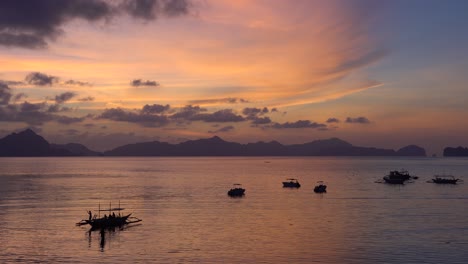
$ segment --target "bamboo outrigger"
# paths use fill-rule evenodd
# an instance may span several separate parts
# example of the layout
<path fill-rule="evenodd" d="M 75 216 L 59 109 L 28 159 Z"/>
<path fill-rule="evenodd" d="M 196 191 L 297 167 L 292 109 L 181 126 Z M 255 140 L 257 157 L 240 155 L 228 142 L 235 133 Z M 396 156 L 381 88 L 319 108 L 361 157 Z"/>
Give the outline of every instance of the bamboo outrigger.
<path fill-rule="evenodd" d="M 96 214 L 93 215 L 92 211 L 88 211 L 88 215 L 89 215 L 88 219 L 84 219 L 75 224 L 78 226 L 87 225 L 89 224 L 91 226 L 91 230 L 103 229 L 116 228 L 116 227 L 121 228 L 129 224 L 140 222 L 143 220 L 135 217 L 131 217 L 132 213 L 123 215 L 120 212 L 126 209 L 120 207 L 120 200 L 119 202 L 119 206 L 113 209 L 110 202 L 109 209 L 101 209 L 100 204 Z M 109 215 L 105 214 L 102 218 L 99 213 L 107 211 Z M 116 216 L 115 212 L 119 212 Z"/>

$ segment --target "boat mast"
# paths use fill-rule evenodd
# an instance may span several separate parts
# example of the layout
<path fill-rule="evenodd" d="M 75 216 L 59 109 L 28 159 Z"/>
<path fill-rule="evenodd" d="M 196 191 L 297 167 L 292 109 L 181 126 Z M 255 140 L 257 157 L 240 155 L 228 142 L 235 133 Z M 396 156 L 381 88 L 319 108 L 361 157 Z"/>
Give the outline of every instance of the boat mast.
<path fill-rule="evenodd" d="M 98 218 L 100 218 L 100 210 L 101 212 L 100 207 L 100 203 L 99 201 L 98 208 Z"/>

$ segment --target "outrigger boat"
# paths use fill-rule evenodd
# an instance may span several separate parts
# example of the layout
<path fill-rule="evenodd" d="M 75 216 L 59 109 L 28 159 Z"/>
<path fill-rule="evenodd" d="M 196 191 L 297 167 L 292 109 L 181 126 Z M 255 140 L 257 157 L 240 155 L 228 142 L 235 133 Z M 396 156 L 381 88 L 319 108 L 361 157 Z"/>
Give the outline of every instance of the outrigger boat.
<path fill-rule="evenodd" d="M 282 182 L 283 186 L 283 187 L 292 188 L 297 188 L 301 187 L 301 186 L 297 179 L 293 178 L 289 178 L 288 180 L 287 178 L 285 182 Z"/>
<path fill-rule="evenodd" d="M 461 179 L 458 179 L 451 175 L 434 175 L 434 177 L 432 180 L 433 183 L 442 184 L 455 184 Z"/>
<path fill-rule="evenodd" d="M 75 224 L 78 226 L 87 225 L 89 224 L 91 226 L 91 230 L 105 229 L 120 228 L 124 227 L 126 225 L 134 223 L 141 222 L 142 220 L 135 217 L 131 217 L 132 213 L 122 215 L 120 212 L 126 209 L 120 207 L 120 201 L 119 206 L 113 209 L 110 202 L 109 209 L 101 209 L 99 203 L 98 213 L 93 215 L 92 211 L 88 211 L 89 218 L 81 220 L 81 221 Z M 108 212 L 108 216 L 106 213 L 102 218 L 100 214 L 102 212 Z M 115 212 L 119 212 L 116 216 Z"/>

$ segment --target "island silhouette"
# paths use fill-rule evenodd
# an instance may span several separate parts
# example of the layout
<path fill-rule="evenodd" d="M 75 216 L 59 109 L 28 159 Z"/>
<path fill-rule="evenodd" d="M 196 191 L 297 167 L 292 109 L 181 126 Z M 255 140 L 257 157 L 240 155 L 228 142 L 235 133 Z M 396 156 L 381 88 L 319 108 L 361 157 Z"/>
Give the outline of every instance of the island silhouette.
<path fill-rule="evenodd" d="M 191 140 L 176 144 L 156 141 L 138 143 L 123 145 L 108 151 L 100 152 L 94 151 L 81 144 L 76 143 L 62 144 L 52 144 L 29 128 L 19 133 L 13 133 L 1 139 L 0 140 L 0 156 L 14 156 L 18 157 L 35 156 L 152 156 L 426 156 L 425 149 L 415 145 L 409 145 L 398 150 L 355 146 L 347 142 L 337 138 L 323 139 L 301 144 L 284 145 L 276 141 L 266 142 L 260 142 L 244 144 L 226 141 L 217 136 L 205 139 Z"/>

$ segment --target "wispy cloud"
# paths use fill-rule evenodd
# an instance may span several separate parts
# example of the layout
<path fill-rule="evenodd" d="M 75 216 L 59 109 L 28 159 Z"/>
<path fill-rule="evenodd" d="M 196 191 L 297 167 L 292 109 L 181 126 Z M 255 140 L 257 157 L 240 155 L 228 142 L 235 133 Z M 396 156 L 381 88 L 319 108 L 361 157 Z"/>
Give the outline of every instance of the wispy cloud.
<path fill-rule="evenodd" d="M 225 126 L 221 128 L 213 131 L 211 130 L 207 132 L 213 134 L 219 133 L 221 133 L 228 132 L 234 130 L 234 126 Z"/>
<path fill-rule="evenodd" d="M 136 87 L 145 86 L 149 86 L 156 87 L 160 85 L 158 82 L 149 80 L 143 81 L 145 80 L 137 79 L 136 79 L 131 82 L 131 83 L 132 86 Z"/>

